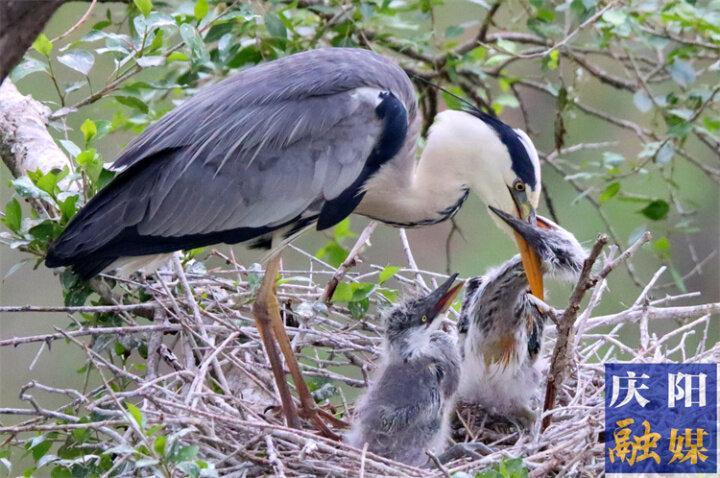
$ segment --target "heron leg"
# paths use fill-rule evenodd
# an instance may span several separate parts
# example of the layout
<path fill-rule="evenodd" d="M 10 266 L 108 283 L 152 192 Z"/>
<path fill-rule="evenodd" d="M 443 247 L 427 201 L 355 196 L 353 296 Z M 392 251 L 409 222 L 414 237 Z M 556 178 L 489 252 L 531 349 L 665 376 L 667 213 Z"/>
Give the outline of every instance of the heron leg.
<path fill-rule="evenodd" d="M 322 418 L 323 416 L 327 418 L 331 415 L 318 408 L 310 392 L 304 379 L 290 341 L 287 335 L 280 312 L 279 306 L 277 301 L 275 301 L 272 316 L 272 326 L 275 337 L 283 354 L 297 392 L 300 403 L 300 413 L 302 417 L 311 420 L 322 434 L 330 438 L 339 439 L 340 437 L 327 427 Z"/>
<path fill-rule="evenodd" d="M 276 254 L 268 260 L 265 275 L 254 308 L 261 304 L 262 314 L 256 313 L 256 318 L 261 316 L 267 321 L 263 324 L 268 326 L 282 353 L 296 389 L 300 403 L 300 412 L 303 418 L 311 420 L 322 434 L 330 438 L 339 439 L 340 437 L 327 427 L 322 417 L 335 422 L 339 421 L 334 417 L 330 420 L 331 415 L 320 410 L 316 405 L 305 382 L 285 329 L 276 295 L 275 284 L 275 278 L 279 270 L 280 260 L 280 255 Z M 279 389 L 282 390 L 281 385 L 287 387 L 282 367 L 280 367 L 280 377 L 273 371 Z M 283 405 L 290 426 L 298 427 L 291 424 L 284 398 Z M 271 347 L 266 346 L 266 351 L 273 350 L 277 354 L 274 341 Z M 297 420 L 297 414 L 292 403 L 293 418 Z M 281 399 L 284 392 L 281 391 Z"/>
<path fill-rule="evenodd" d="M 279 310 L 275 293 L 275 278 L 278 272 L 280 258 L 279 254 L 268 262 L 265 274 L 253 305 L 253 313 L 255 317 L 257 328 L 267 355 L 280 397 L 287 425 L 297 429 L 301 428 L 301 422 L 287 382 L 277 346 L 273 337 L 273 328 L 272 324 L 276 315 L 279 319 Z"/>

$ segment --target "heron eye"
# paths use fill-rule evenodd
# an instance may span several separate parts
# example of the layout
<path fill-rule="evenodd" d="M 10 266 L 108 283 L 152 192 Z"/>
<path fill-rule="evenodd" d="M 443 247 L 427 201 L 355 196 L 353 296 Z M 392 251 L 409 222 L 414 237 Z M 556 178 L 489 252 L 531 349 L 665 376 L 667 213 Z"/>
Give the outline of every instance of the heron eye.
<path fill-rule="evenodd" d="M 525 191 L 526 187 L 524 183 L 520 181 L 516 181 L 513 186 L 515 190 L 520 192 Z"/>
<path fill-rule="evenodd" d="M 424 323 L 426 323 L 428 319 L 426 315 L 423 315 L 421 318 L 421 322 Z"/>

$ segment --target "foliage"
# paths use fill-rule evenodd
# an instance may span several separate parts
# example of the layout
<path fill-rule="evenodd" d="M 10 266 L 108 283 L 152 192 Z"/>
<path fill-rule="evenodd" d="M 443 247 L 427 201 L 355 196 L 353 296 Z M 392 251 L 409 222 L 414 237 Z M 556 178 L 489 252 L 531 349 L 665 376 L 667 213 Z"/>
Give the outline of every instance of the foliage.
<path fill-rule="evenodd" d="M 463 107 L 456 98 L 427 86 L 429 80 L 492 111 L 520 110 L 530 131 L 541 119 L 527 107 L 528 96 L 535 91 L 557 102 L 554 149 L 547 150 L 547 167 L 566 177 L 581 199 L 589 200 L 607 222 L 607 211 L 618 202 L 637 203 L 637 230 L 654 229 L 656 238 L 697 232 L 696 212 L 702 205 L 687 196 L 676 176 L 688 164 L 718 183 L 720 171 L 707 157 L 718 159 L 720 120 L 717 98 L 719 31 L 714 1 L 696 2 L 644 0 L 623 4 L 573 0 L 562 3 L 543 0 L 531 0 L 521 13 L 517 5 L 486 5 L 489 15 L 478 8 L 479 20 L 438 28 L 437 13 L 454 6 L 440 1 L 273 2 L 254 9 L 247 3 L 207 0 L 181 4 L 135 0 L 126 7 L 104 7 L 84 33 L 57 45 L 43 33 L 12 77 L 17 81 L 39 72 L 49 76 L 60 106 L 53 116 L 70 138 L 60 142 L 76 162 L 86 193 L 91 195 L 111 178 L 98 149 L 106 135 L 124 131 L 139 132 L 209 80 L 214 82 L 238 69 L 318 46 L 369 46 L 393 56 L 417 79 L 421 107 L 429 124 L 441 99 L 454 108 Z M 88 119 L 77 134 L 69 130 L 68 121 L 83 113 L 83 106 L 96 102 L 117 101 L 112 117 Z M 596 86 L 629 97 L 636 110 L 593 107 Z M 567 139 L 577 137 L 572 125 L 576 118 L 602 127 L 608 133 L 564 147 Z M 343 260 L 342 237 L 336 237 L 317 253 L 334 266 Z M 45 224 L 31 251 L 40 255 L 47 240 L 58 231 Z M 32 233 L 15 225 L 16 213 L 11 203 L 10 228 L 20 241 L 33 241 Z M 630 145 L 605 144 L 622 132 L 635 136 Z M 627 242 L 607 223 L 612 240 L 620 245 Z M 492 30 L 515 16 L 512 30 Z M 660 260 L 672 265 L 671 253 L 658 254 Z M 111 59 L 112 71 L 97 71 Z"/>
<path fill-rule="evenodd" d="M 674 269 L 675 238 L 698 231 L 696 191 L 679 172 L 690 170 L 703 174 L 712 185 L 720 181 L 720 106 L 718 102 L 720 31 L 717 1 L 633 0 L 624 3 L 592 0 L 532 0 L 515 3 L 466 2 L 462 8 L 476 8 L 477 18 L 440 27 L 437 14 L 455 3 L 436 0 L 309 0 L 254 2 L 205 0 L 185 1 L 134 0 L 125 4 L 99 4 L 79 33 L 53 39 L 42 33 L 11 77 L 21 85 L 26 78 L 41 81 L 56 95 L 46 103 L 53 109 L 51 128 L 75 165 L 72 170 L 34 172 L 11 182 L 14 197 L 4 206 L 2 241 L 39 259 L 83 204 L 114 177 L 104 157 L 111 144 L 133 137 L 207 83 L 215 82 L 240 69 L 319 46 L 365 46 L 394 57 L 415 80 L 427 128 L 441 103 L 453 108 L 463 107 L 456 94 L 490 112 L 524 118 L 520 125 L 540 136 L 542 125 L 552 124 L 552 140 L 540 139 L 546 171 L 557 173 L 576 190 L 578 201 L 588 201 L 606 224 L 614 242 L 622 246 L 634 239 L 621 237 L 607 217 L 616 207 L 630 206 L 639 230 L 655 230 L 654 252 L 660 262 L 670 265 L 677 286 L 684 291 L 683 272 Z M 117 474 L 136 472 L 212 476 L 215 468 L 179 430 L 171 433 L 157 425 L 148 427 L 138 405 L 127 401 L 120 431 L 132 429 L 144 439 L 125 449 L 101 450 L 93 428 L 49 432 L 23 438 L 22 446 L 0 448 L 0 463 L 6 467 L 19 456 L 35 463 L 24 475 L 49 470 L 53 477 L 102 475 L 114 467 Z M 373 279 L 340 283 L 332 298 L 358 320 L 367 314 L 373 303 L 394 301 L 398 294 L 386 284 L 400 269 L 388 265 Z M 135 372 L 143 374 L 147 356 L 147 339 L 137 335 L 94 338 L 91 350 Z M 114 303 L 68 271 L 61 275 L 66 305 L 98 305 Z M 316 256 L 336 268 L 347 258 L 347 245 L 355 237 L 347 220 L 338 225 Z M 81 313 L 71 328 L 122 326 L 122 313 Z M 113 300 L 126 304 L 142 303 L 152 298 L 148 287 L 117 286 Z M 528 473 L 521 460 L 507 460 L 476 476 L 520 477 Z M 75 417 L 69 408 L 63 412 L 84 424 L 108 418 L 91 411 Z M 319 401 L 328 399 L 326 383 L 319 381 L 312 387 Z M 204 255 L 194 250 L 183 257 L 187 266 L 201 261 Z M 119 394 L 131 387 L 129 380 L 116 380 L 110 386 Z M 575 124 L 581 122 L 594 131 L 586 137 L 579 135 Z M 259 276 L 247 274 L 251 294 Z M 538 99 L 555 108 L 532 108 Z M 571 212 L 562 205 L 556 212 L 561 216 Z M 448 92 L 435 90 L 428 81 L 444 87 Z M 89 364 L 78 372 L 90 375 Z M 73 420 L 57 417 L 59 425 Z M 98 102 L 104 109 L 89 108 Z"/>
<path fill-rule="evenodd" d="M 518 459 L 505 459 L 494 465 L 488 469 L 476 474 L 475 478 L 528 478 L 528 470 L 524 465 L 522 459 L 516 458 Z"/>

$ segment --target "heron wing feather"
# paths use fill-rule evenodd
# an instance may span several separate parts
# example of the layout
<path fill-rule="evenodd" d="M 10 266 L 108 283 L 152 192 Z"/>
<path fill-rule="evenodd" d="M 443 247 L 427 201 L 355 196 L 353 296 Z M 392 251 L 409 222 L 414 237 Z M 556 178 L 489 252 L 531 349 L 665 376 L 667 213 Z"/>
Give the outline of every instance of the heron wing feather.
<path fill-rule="evenodd" d="M 392 155 L 378 155 L 377 147 L 386 137 L 389 120 L 378 115 L 375 104 L 357 91 L 392 91 L 396 111 L 400 105 L 401 114 L 392 116 L 406 123 L 418 120 L 414 92 L 406 75 L 394 63 L 371 52 L 353 49 L 324 49 L 295 55 L 250 69 L 204 89 L 156 123 L 129 145 L 113 166 L 123 172 L 87 204 L 48 253 L 47 262 L 49 266 L 74 264 L 85 254 L 122 256 L 163 252 L 218 242 L 237 242 L 247 240 L 308 215 L 319 215 L 324 228 L 334 224 L 354 210 L 363 181 Z M 404 130 L 400 140 L 415 142 Z"/>

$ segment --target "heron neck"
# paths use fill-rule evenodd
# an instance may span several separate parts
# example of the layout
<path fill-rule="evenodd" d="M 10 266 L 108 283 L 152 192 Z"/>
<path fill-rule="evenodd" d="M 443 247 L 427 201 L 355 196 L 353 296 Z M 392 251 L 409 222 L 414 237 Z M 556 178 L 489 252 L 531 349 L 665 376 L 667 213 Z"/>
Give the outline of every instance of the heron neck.
<path fill-rule="evenodd" d="M 386 223 L 402 227 L 408 227 L 438 223 L 454 215 L 468 196 L 467 170 L 463 173 L 463 161 L 456 156 L 445 154 L 437 141 L 431 135 L 419 161 L 407 161 L 411 165 L 408 171 L 402 171 L 396 165 L 388 164 L 369 180 L 366 186 L 366 195 L 356 212 Z"/>
<path fill-rule="evenodd" d="M 471 314 L 472 320 L 478 323 L 479 330 L 490 331 L 500 334 L 515 330 L 523 316 L 517 312 L 518 302 L 528 289 L 528 282 L 519 256 L 515 256 L 504 264 L 487 273 L 487 277 L 475 294 L 477 298 Z"/>

